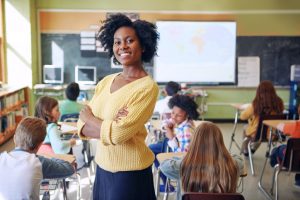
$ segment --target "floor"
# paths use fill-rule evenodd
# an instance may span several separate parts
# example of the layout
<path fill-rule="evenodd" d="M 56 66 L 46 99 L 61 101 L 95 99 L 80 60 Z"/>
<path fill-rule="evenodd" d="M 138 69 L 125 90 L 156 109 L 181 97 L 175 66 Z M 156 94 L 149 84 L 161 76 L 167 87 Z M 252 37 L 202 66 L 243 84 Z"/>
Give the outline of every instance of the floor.
<path fill-rule="evenodd" d="M 244 190 L 242 193 L 246 200 L 261 200 L 267 199 L 258 188 L 258 183 L 262 167 L 265 160 L 266 145 L 264 142 L 257 151 L 254 156 L 254 168 L 256 173 L 255 176 L 252 176 L 250 170 L 249 160 L 245 158 L 245 162 L 248 171 L 248 175 L 244 179 Z M 281 173 L 279 177 L 279 198 L 282 199 L 293 200 L 300 199 L 300 189 L 294 187 L 294 174 Z M 92 199 L 91 196 L 92 192 L 87 175 L 87 170 L 88 169 L 84 168 L 78 172 L 81 174 L 81 184 L 80 184 L 82 193 L 80 198 L 86 200 Z M 225 143 L 229 148 L 230 141 L 233 125 L 232 123 L 220 123 L 218 124 L 222 131 L 224 136 Z M 263 181 L 263 184 L 268 191 L 270 188 L 272 173 L 272 169 L 269 164 L 267 164 Z M 76 199 L 78 190 L 76 181 L 72 181 L 69 186 L 68 193 L 68 199 Z M 242 138 L 241 139 L 243 124 L 238 124 L 236 132 L 236 139 L 239 145 L 241 144 Z M 78 157 L 78 165 L 82 164 L 82 157 L 80 157 L 80 146 L 79 146 L 73 150 Z M 51 199 L 62 199 L 62 193 L 63 192 L 59 191 L 55 193 L 51 192 Z M 168 200 L 175 200 L 175 195 L 174 193 L 169 196 Z M 233 153 L 239 153 L 237 148 L 233 145 L 232 150 Z M 158 199 L 163 199 L 163 194 L 161 193 Z M 93 181 L 94 176 L 90 177 Z"/>

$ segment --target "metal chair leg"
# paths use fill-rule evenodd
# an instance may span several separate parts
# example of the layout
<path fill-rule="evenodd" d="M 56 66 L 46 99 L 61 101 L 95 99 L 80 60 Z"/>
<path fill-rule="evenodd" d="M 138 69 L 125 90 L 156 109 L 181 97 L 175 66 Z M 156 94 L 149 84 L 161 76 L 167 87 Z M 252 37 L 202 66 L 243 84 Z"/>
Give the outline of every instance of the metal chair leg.
<path fill-rule="evenodd" d="M 276 164 L 273 171 L 272 181 L 272 185 L 270 190 L 270 194 L 273 195 L 274 193 L 274 187 L 275 179 L 276 171 L 278 170 L 279 164 Z"/>
<path fill-rule="evenodd" d="M 163 200 L 167 200 L 168 198 L 169 193 L 170 189 L 169 190 L 170 185 L 170 181 L 169 178 L 167 178 L 165 187 L 165 191 Z"/>
<path fill-rule="evenodd" d="M 248 150 L 250 164 L 251 172 L 253 176 L 255 175 L 253 161 L 251 149 L 251 142 L 249 142 L 247 146 Z"/>
<path fill-rule="evenodd" d="M 156 185 L 155 183 L 156 187 L 156 198 L 158 198 L 160 191 L 160 168 L 158 167 L 156 175 Z"/>

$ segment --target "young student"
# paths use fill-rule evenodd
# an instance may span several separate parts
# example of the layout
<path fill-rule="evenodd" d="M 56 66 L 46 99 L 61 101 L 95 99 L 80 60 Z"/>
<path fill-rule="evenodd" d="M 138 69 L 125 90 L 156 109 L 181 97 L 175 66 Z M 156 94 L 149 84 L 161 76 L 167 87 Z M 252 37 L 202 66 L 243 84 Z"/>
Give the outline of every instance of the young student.
<path fill-rule="evenodd" d="M 0 199 L 39 199 L 39 195 L 40 183 L 42 179 L 51 178 L 61 178 L 69 176 L 74 173 L 74 167 L 68 162 L 54 158 L 48 159 L 41 156 L 37 156 L 36 154 L 46 135 L 46 124 L 44 120 L 31 117 L 27 117 L 20 122 L 16 130 L 14 137 L 15 149 L 10 152 L 6 152 L 0 153 Z"/>
<path fill-rule="evenodd" d="M 73 138 L 68 141 L 62 141 L 61 136 L 62 132 L 61 132 L 57 123 L 60 116 L 60 114 L 57 100 L 51 97 L 45 96 L 38 98 L 36 105 L 35 106 L 35 117 L 41 118 L 42 119 L 46 121 L 47 125 L 47 134 L 43 143 L 47 145 L 50 145 L 55 154 L 66 154 L 71 153 L 71 147 L 75 145 L 77 141 Z"/>
<path fill-rule="evenodd" d="M 248 156 L 248 149 L 247 147 L 249 142 L 255 138 L 255 134 L 257 130 L 259 121 L 259 116 L 261 115 L 282 114 L 284 109 L 284 105 L 282 99 L 277 95 L 274 87 L 271 81 L 262 81 L 259 85 L 256 91 L 256 95 L 254 99 L 250 105 L 247 108 L 241 112 L 240 119 L 244 120 L 248 120 L 248 124 L 244 130 L 244 140 L 241 151 L 246 156 Z M 253 143 L 253 145 L 251 148 L 254 153 L 260 144 L 258 143 Z"/>
<path fill-rule="evenodd" d="M 162 162 L 160 168 L 165 175 L 171 179 L 179 180 L 178 181 L 177 200 L 181 200 L 181 194 L 185 192 L 194 192 L 217 193 L 235 193 L 237 188 L 237 183 L 239 175 L 242 173 L 244 165 L 243 160 L 238 156 L 234 155 L 230 155 L 224 144 L 223 137 L 220 129 L 214 124 L 210 122 L 204 121 L 195 129 L 192 139 L 189 151 L 187 153 L 183 158 L 176 158 L 168 159 Z"/>
<path fill-rule="evenodd" d="M 278 124 L 277 129 L 282 131 L 283 133 L 288 135 L 293 138 L 300 138 L 300 120 L 298 120 L 294 123 L 290 123 L 286 124 L 282 123 Z M 273 168 L 276 164 L 283 162 L 287 146 L 288 145 L 284 144 L 274 148 L 271 153 L 270 159 L 270 163 Z M 295 186 L 300 188 L 300 175 L 299 173 L 295 175 Z M 298 107 L 298 113 L 300 116 L 300 104 Z"/>
<path fill-rule="evenodd" d="M 157 101 L 153 112 L 159 113 L 161 117 L 159 118 L 164 119 L 164 114 L 168 115 L 169 114 L 171 113 L 171 110 L 168 105 L 169 100 L 181 90 L 181 89 L 180 85 L 176 82 L 171 81 L 167 83 L 165 87 L 164 92 L 167 96 L 162 99 L 161 99 Z M 170 118 L 167 116 L 166 116 L 166 118 Z"/>
<path fill-rule="evenodd" d="M 62 116 L 66 114 L 73 114 L 78 113 L 78 115 L 80 111 L 83 107 L 83 105 L 79 103 L 76 102 L 78 95 L 79 97 L 80 89 L 78 83 L 74 82 L 71 82 L 67 87 L 65 91 L 65 94 L 67 99 L 65 99 L 59 102 L 59 108 L 61 115 Z"/>
<path fill-rule="evenodd" d="M 166 140 L 159 142 L 155 144 L 151 144 L 149 147 L 155 155 L 166 151 L 166 148 L 170 147 L 172 152 L 188 152 L 189 146 L 194 129 L 194 125 L 193 120 L 198 119 L 199 115 L 197 111 L 197 105 L 191 97 L 183 95 L 176 95 L 170 99 L 169 104 L 168 104 L 172 111 L 171 114 L 171 119 L 168 119 L 163 122 L 163 127 L 166 131 Z M 163 193 L 165 184 L 166 178 L 162 173 L 161 177 L 164 183 L 160 189 Z M 158 159 L 155 159 L 154 163 L 157 168 L 159 164 Z M 171 186 L 171 190 L 173 189 Z"/>

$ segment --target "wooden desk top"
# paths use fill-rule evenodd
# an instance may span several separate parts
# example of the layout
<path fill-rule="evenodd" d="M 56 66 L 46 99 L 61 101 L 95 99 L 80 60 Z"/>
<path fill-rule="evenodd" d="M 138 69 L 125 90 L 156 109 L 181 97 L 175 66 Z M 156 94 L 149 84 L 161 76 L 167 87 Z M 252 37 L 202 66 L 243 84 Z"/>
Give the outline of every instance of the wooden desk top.
<path fill-rule="evenodd" d="M 264 119 L 263 124 L 273 128 L 277 129 L 278 124 L 283 123 L 294 123 L 297 121 L 295 120 L 265 120 Z"/>
<path fill-rule="evenodd" d="M 230 104 L 231 106 L 238 110 L 244 110 L 251 104 L 247 103 L 233 103 L 235 104 Z"/>
<path fill-rule="evenodd" d="M 61 126 L 61 128 L 60 128 L 62 132 L 62 133 L 67 134 L 76 134 L 78 129 L 77 128 L 77 122 L 59 122 L 59 123 Z"/>
<path fill-rule="evenodd" d="M 52 158 L 60 159 L 68 162 L 72 164 L 74 164 L 76 160 L 76 159 L 74 155 L 66 154 L 50 154 L 42 153 L 38 153 L 38 155 L 51 159 Z"/>
<path fill-rule="evenodd" d="M 159 160 L 159 163 L 163 162 L 165 160 L 175 157 L 183 157 L 187 154 L 184 152 L 171 152 L 167 153 L 161 153 L 157 154 L 157 157 L 156 155 L 158 162 Z"/>

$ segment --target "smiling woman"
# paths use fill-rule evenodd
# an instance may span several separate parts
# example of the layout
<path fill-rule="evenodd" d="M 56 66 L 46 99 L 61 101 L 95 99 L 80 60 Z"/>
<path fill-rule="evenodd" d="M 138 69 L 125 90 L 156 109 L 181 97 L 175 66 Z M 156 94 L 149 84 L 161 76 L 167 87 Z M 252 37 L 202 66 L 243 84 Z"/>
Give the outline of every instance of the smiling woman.
<path fill-rule="evenodd" d="M 123 68 L 123 72 L 110 75 L 101 80 L 96 87 L 95 94 L 89 104 L 80 113 L 80 119 L 78 122 L 78 129 L 81 137 L 87 137 L 98 138 L 96 158 L 97 168 L 93 193 L 93 199 L 103 199 L 107 200 L 116 199 L 132 200 L 139 199 L 151 200 L 155 198 L 152 173 L 151 168 L 154 158 L 153 154 L 145 144 L 145 138 L 147 134 L 144 124 L 148 121 L 152 114 L 158 93 L 158 86 L 146 72 L 143 67 L 143 62 L 147 62 L 151 60 L 156 53 L 158 36 L 155 25 L 145 21 L 137 20 L 133 22 L 127 17 L 121 14 L 117 14 L 109 17 L 104 23 L 99 32 L 99 39 L 104 47 L 114 59 L 114 63 L 121 64 Z"/>

